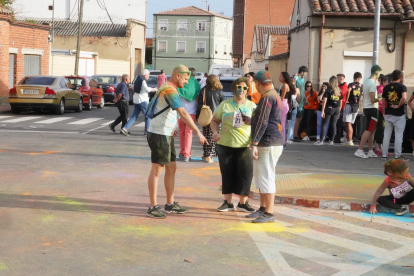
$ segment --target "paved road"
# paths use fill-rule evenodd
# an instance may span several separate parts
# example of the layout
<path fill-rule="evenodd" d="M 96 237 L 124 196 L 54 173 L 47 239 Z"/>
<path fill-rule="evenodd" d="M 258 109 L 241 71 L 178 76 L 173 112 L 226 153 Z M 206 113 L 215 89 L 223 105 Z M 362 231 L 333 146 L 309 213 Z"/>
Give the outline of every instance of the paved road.
<path fill-rule="evenodd" d="M 28 114 L 14 115 L 2 111 L 0 121 L 0 247 L 0 275 L 414 275 L 414 218 L 410 215 L 399 218 L 384 213 L 374 217 L 365 213 L 321 210 L 280 205 L 275 206 L 276 223 L 255 226 L 239 212 L 219 213 L 214 210 L 222 204 L 218 163 L 208 164 L 197 161 L 177 164 L 176 200 L 191 210 L 186 215 L 171 215 L 160 221 L 147 218 L 145 214 L 148 207 L 147 177 L 150 167 L 149 152 L 140 118 L 130 137 L 114 134 L 104 125 L 117 115 L 117 109 L 111 106 L 101 110 L 84 111 L 80 114 L 69 112 L 62 116 L 43 114 Z M 300 172 L 316 172 L 320 174 L 336 174 L 382 175 L 382 161 L 373 159 L 364 160 L 353 157 L 354 148 L 335 147 L 316 147 L 307 142 L 289 147 L 284 153 L 278 167 L 278 174 L 290 174 Z M 165 204 L 165 195 L 160 182 L 159 205 Z M 63 121 L 46 124 L 45 119 L 69 118 Z M 200 146 L 194 146 L 193 156 L 200 157 Z M 93 118 L 101 119 L 80 124 L 81 120 Z"/>

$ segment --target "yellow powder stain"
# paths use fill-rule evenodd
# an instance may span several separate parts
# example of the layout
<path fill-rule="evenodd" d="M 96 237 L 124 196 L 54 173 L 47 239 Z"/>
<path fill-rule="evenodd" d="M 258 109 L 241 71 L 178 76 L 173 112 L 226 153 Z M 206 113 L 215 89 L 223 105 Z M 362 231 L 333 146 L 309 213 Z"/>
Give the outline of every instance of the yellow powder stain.
<path fill-rule="evenodd" d="M 30 195 L 30 193 L 28 192 L 26 192 L 22 195 Z"/>
<path fill-rule="evenodd" d="M 57 172 L 47 171 L 43 171 L 43 175 L 42 176 L 43 178 L 52 176 L 61 174 Z"/>
<path fill-rule="evenodd" d="M 44 151 L 42 152 L 38 152 L 24 153 L 27 155 L 45 155 L 57 153 L 56 151 Z"/>
<path fill-rule="evenodd" d="M 56 196 L 55 199 L 56 199 L 76 210 L 81 211 L 87 211 L 87 209 L 84 204 L 83 204 L 72 199 L 69 199 L 64 196 Z"/>
<path fill-rule="evenodd" d="M 50 221 L 55 219 L 55 216 L 53 215 L 48 215 L 46 216 L 41 218 L 40 220 L 44 222 Z"/>
<path fill-rule="evenodd" d="M 4 262 L 0 262 L 0 270 L 7 270 L 8 268 Z"/>
<path fill-rule="evenodd" d="M 107 260 L 106 258 L 106 262 L 110 261 L 112 260 L 108 258 Z"/>
<path fill-rule="evenodd" d="M 141 226 L 131 225 L 127 225 L 119 228 L 115 228 L 111 229 L 115 232 L 120 233 L 125 233 L 134 234 L 140 236 L 150 235 L 157 236 L 168 236 L 174 234 L 182 234 L 184 233 L 182 229 L 177 229 L 170 227 L 157 226 L 156 228 Z"/>
<path fill-rule="evenodd" d="M 307 232 L 307 230 L 302 228 L 291 228 L 287 229 L 286 227 L 281 224 L 277 223 L 258 224 L 252 223 L 242 223 L 239 227 L 235 228 L 231 228 L 223 231 L 235 231 L 260 232 L 264 232 L 275 233 L 286 232 L 286 231 L 298 233 Z"/>
<path fill-rule="evenodd" d="M 51 244 L 49 243 L 45 243 L 42 245 L 48 246 Z"/>
<path fill-rule="evenodd" d="M 219 167 L 204 167 L 206 168 L 202 168 L 192 169 L 186 172 L 189 174 L 200 178 L 207 179 L 215 172 L 212 171 L 217 171 L 218 174 L 219 172 Z"/>

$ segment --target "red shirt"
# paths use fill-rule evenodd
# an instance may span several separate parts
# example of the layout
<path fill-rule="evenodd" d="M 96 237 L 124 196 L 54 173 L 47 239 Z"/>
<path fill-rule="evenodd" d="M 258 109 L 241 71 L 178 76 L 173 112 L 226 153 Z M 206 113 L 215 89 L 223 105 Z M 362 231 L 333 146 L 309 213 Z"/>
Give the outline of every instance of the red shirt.
<path fill-rule="evenodd" d="M 157 88 L 158 88 L 167 81 L 167 76 L 165 74 L 161 74 L 157 76 L 157 82 L 158 80 Z"/>
<path fill-rule="evenodd" d="M 345 105 L 346 101 L 348 86 L 346 82 L 345 82 L 339 85 L 340 90 L 341 88 L 342 94 L 342 105 L 341 110 L 344 110 Z"/>

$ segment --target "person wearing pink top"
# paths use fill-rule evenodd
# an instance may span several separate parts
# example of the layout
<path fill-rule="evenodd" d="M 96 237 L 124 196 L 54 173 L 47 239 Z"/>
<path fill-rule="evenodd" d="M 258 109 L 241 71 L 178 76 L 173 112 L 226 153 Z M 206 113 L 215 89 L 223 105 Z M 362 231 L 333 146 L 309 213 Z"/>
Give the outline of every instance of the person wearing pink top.
<path fill-rule="evenodd" d="M 383 114 L 382 101 L 378 102 L 379 106 L 378 121 L 374 139 L 375 141 L 375 152 L 378 156 L 382 156 L 382 146 L 383 142 L 384 132 L 385 123 Z M 380 84 L 381 85 L 377 86 L 377 91 L 378 97 L 382 97 L 383 89 L 390 81 L 390 78 L 386 77 L 385 77 L 382 73 L 378 79 L 378 80 Z"/>
<path fill-rule="evenodd" d="M 161 74 L 157 76 L 157 80 L 158 84 L 157 83 L 157 88 L 160 88 L 167 80 L 167 76 L 165 74 L 163 68 L 161 71 Z"/>

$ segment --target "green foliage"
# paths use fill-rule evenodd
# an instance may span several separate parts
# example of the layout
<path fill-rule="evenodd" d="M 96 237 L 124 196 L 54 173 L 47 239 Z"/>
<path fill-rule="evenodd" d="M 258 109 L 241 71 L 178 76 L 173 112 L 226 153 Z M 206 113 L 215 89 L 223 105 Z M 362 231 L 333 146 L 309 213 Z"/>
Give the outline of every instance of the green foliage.
<path fill-rule="evenodd" d="M 32 19 L 25 19 L 25 22 L 30 23 L 36 23 L 36 21 Z"/>
<path fill-rule="evenodd" d="M 13 5 L 14 0 L 0 0 L 0 5 L 1 5 L 7 8 L 11 8 L 12 3 Z"/>

